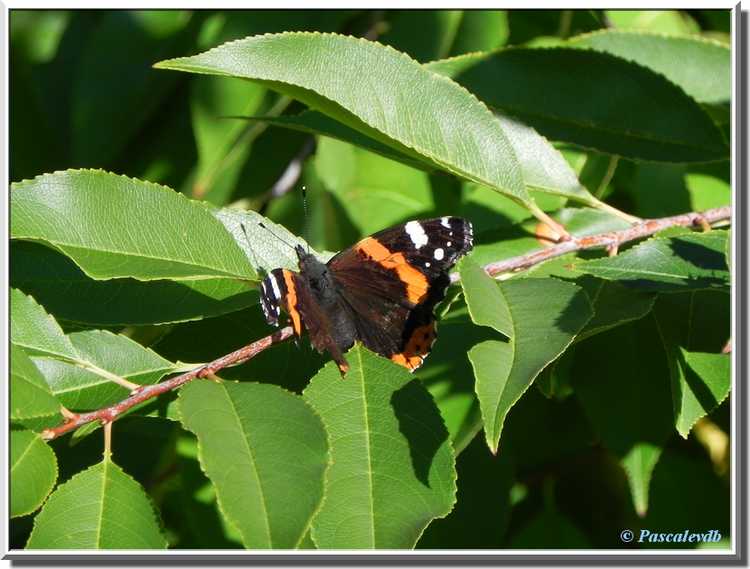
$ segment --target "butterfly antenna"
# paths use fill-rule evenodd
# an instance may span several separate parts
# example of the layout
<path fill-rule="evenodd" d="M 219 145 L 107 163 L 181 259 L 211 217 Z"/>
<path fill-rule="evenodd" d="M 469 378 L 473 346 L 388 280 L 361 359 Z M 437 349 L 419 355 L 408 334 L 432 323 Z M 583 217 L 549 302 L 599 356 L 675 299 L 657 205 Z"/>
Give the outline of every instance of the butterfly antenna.
<path fill-rule="evenodd" d="M 245 224 L 242 222 L 240 222 L 240 226 L 245 237 L 249 252 L 251 253 L 254 260 L 254 266 L 259 266 L 258 259 L 256 255 L 252 244 L 249 238 Z"/>
<path fill-rule="evenodd" d="M 295 245 L 289 242 L 281 237 L 267 226 L 264 223 L 260 222 L 259 225 L 262 228 L 266 230 L 277 239 L 288 246 L 293 249 L 295 249 Z M 243 230 L 244 232 L 244 228 L 243 226 Z"/>
<path fill-rule="evenodd" d="M 309 238 L 309 219 L 307 199 L 307 190 L 305 184 L 302 187 L 302 195 L 304 218 L 304 238 L 307 245 L 307 252 L 310 253 Z"/>

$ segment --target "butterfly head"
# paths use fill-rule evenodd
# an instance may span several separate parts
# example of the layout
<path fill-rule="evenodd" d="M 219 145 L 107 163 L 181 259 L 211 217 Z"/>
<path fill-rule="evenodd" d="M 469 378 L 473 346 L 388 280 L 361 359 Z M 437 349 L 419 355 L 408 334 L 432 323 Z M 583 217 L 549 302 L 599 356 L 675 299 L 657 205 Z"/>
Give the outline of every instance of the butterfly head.
<path fill-rule="evenodd" d="M 316 256 L 305 250 L 301 245 L 296 245 L 295 250 L 298 256 L 300 273 L 304 275 L 313 289 L 319 289 L 325 286 L 329 281 L 329 269 L 327 265 L 316 258 Z"/>

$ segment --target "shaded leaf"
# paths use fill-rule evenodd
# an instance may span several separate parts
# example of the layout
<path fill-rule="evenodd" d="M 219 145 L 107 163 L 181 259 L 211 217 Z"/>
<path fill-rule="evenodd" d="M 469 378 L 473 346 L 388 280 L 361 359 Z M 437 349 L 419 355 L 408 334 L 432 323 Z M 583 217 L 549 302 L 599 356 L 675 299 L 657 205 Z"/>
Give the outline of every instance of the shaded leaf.
<path fill-rule="evenodd" d="M 331 34 L 286 33 L 252 37 L 227 44 L 195 56 L 163 61 L 157 64 L 159 68 L 246 78 L 269 86 L 308 105 L 381 142 L 442 169 L 496 189 L 521 202 L 528 203 L 529 198 L 523 186 L 516 157 L 499 124 L 484 106 L 455 84 L 428 72 L 407 56 L 373 42 Z M 391 80 L 399 76 L 399 85 L 410 84 L 410 89 L 401 89 Z M 400 120 L 404 113 L 408 113 L 409 121 Z M 427 100 L 419 93 L 431 93 Z"/>
<path fill-rule="evenodd" d="M 636 159 L 673 162 L 700 162 L 725 158 L 729 150 L 723 136 L 703 109 L 681 89 L 656 72 L 611 54 L 573 48 L 558 47 L 542 49 L 515 48 L 492 52 L 471 54 L 428 64 L 428 69 L 451 77 L 474 93 L 491 107 L 514 116 L 550 139 L 571 142 L 587 148 Z"/>
<path fill-rule="evenodd" d="M 450 51 L 464 17 L 465 12 L 458 10 L 397 10 L 389 14 L 387 32 L 379 40 L 401 52 L 405 52 L 418 61 L 428 61 L 446 57 Z M 414 33 L 416 29 L 420 29 L 420 33 Z"/>
<path fill-rule="evenodd" d="M 715 103 L 729 101 L 731 97 L 731 53 L 729 46 L 698 36 L 688 36 L 682 37 L 627 30 L 608 29 L 578 36 L 568 40 L 569 45 L 591 48 L 618 56 L 624 59 L 634 61 L 663 75 L 696 100 L 703 103 Z M 680 66 L 674 62 L 690 62 Z"/>
<path fill-rule="evenodd" d="M 40 507 L 53 488 L 57 479 L 57 462 L 55 454 L 49 446 L 34 432 L 22 430 L 10 430 L 10 518 L 30 514 Z"/>
<path fill-rule="evenodd" d="M 672 407 L 666 362 L 653 321 L 648 317 L 592 337 L 578 344 L 572 374 L 574 390 L 594 428 L 604 444 L 618 456 L 627 473 L 634 504 L 641 515 L 646 512 L 651 474 L 658 457 L 673 429 L 671 414 Z"/>
<path fill-rule="evenodd" d="M 480 437 L 475 437 L 457 459 L 458 488 L 456 505 L 449 515 L 430 524 L 418 544 L 419 549 L 465 549 L 500 548 L 504 546 L 503 539 L 511 514 L 510 494 L 514 478 L 514 470 L 510 457 L 504 454 L 497 456 L 490 454 Z"/>
<path fill-rule="evenodd" d="M 477 326 L 472 322 L 465 305 L 458 299 L 451 307 L 449 312 L 442 316 L 437 326 L 437 338 L 430 356 L 415 374 L 429 391 L 439 410 L 450 436 L 453 447 L 457 455 L 470 443 L 481 428 L 481 416 L 474 388 L 473 372 L 467 354 L 472 347 L 481 341 L 493 338 L 496 334 L 492 329 L 482 326 Z"/>
<path fill-rule="evenodd" d="M 260 384 L 196 381 L 180 390 L 179 407 L 183 425 L 198 436 L 201 465 L 216 487 L 220 508 L 229 521 L 239 530 L 246 548 L 294 548 L 300 545 L 308 530 L 312 517 L 318 509 L 323 496 L 324 475 L 328 464 L 326 433 L 319 419 L 301 398 L 274 386 Z"/>
<path fill-rule="evenodd" d="M 451 509 L 455 500 L 456 480 L 454 457 L 444 424 L 429 394 L 404 368 L 377 356 L 358 345 L 347 353 L 350 369 L 343 381 L 333 362 L 325 366 L 312 380 L 303 395 L 321 417 L 330 437 L 332 464 L 327 475 L 325 502 L 313 522 L 312 537 L 318 548 L 412 548 L 433 518 L 445 516 Z"/>
<path fill-rule="evenodd" d="M 589 296 L 594 309 L 594 315 L 575 340 L 579 341 L 612 328 L 643 317 L 650 312 L 655 300 L 655 295 L 634 290 L 614 281 L 609 281 L 588 276 L 584 276 L 576 280 L 577 284 L 583 288 Z"/>
<path fill-rule="evenodd" d="M 71 100 L 72 125 L 70 135 L 74 163 L 90 166 L 103 166 L 112 160 L 138 131 L 178 82 L 175 78 L 165 77 L 149 68 L 151 62 L 180 52 L 190 47 L 189 25 L 195 14 L 182 10 L 150 10 L 132 11 L 118 10 L 104 13 L 87 40 L 88 46 L 81 52 L 75 71 Z M 124 89 L 123 78 L 127 78 L 127 88 Z"/>
<path fill-rule="evenodd" d="M 728 231 L 714 230 L 706 233 L 690 233 L 672 237 L 654 237 L 615 256 L 574 263 L 574 269 L 605 279 L 618 281 L 628 286 L 647 291 L 675 292 L 702 289 L 717 288 L 721 289 L 729 287 L 730 278 L 724 254 Z"/>
<path fill-rule="evenodd" d="M 261 121 L 270 125 L 294 130 L 305 133 L 319 135 L 347 142 L 375 153 L 418 169 L 433 169 L 429 164 L 406 153 L 402 153 L 388 145 L 368 137 L 359 131 L 340 122 L 318 111 L 308 110 L 296 115 L 242 117 L 243 119 L 253 121 Z"/>
<path fill-rule="evenodd" d="M 45 357 L 35 357 L 33 361 L 42 373 L 53 394 L 68 408 L 81 410 L 97 408 L 112 404 L 128 395 L 128 389 L 112 381 L 112 375 L 142 385 L 155 383 L 166 374 L 176 369 L 174 365 L 151 350 L 124 336 L 101 330 L 93 330 L 72 333 L 68 336 L 74 345 L 79 356 L 74 363 Z"/>
<path fill-rule="evenodd" d="M 642 526 L 646 528 L 660 528 L 660 532 L 683 532 L 686 527 L 692 532 L 706 533 L 711 530 L 716 530 L 724 536 L 730 536 L 731 518 L 731 486 L 713 472 L 709 462 L 700 457 L 682 452 L 677 449 L 667 448 L 653 473 L 651 506 Z M 652 543 L 645 539 L 642 545 L 645 548 L 674 548 L 678 547 L 695 548 L 697 543 Z M 699 500 L 700 507 L 696 509 L 696 500 Z"/>
<path fill-rule="evenodd" d="M 26 549 L 166 549 L 166 542 L 161 533 L 150 499 L 140 485 L 106 457 L 103 461 L 76 475 L 56 489 L 37 516 Z"/>
<path fill-rule="evenodd" d="M 674 421 L 677 431 L 686 439 L 695 423 L 714 409 L 728 396 L 731 385 L 731 357 L 727 354 L 690 351 L 690 339 L 695 334 L 693 318 L 694 311 L 707 309 L 705 305 L 696 302 L 695 295 L 691 292 L 686 314 L 684 299 L 661 299 L 657 302 L 653 314 L 668 364 L 671 381 Z M 720 327 L 715 322 L 711 332 L 716 336 Z"/>
<path fill-rule="evenodd" d="M 101 171 L 85 170 L 70 170 L 42 176 L 11 185 L 11 238 L 44 242 L 64 253 L 76 262 L 86 274 L 96 279 L 130 277 L 142 280 L 223 277 L 256 279 L 255 272 L 245 256 L 232 238 L 204 205 L 187 199 L 165 187 Z"/>
<path fill-rule="evenodd" d="M 554 510 L 544 510 L 514 536 L 508 547 L 512 549 L 535 549 L 541 547 L 547 549 L 589 549 L 591 545 L 585 534 L 573 524 L 565 516 Z"/>
<path fill-rule="evenodd" d="M 502 295 L 502 301 L 486 305 L 485 310 L 503 310 L 510 314 L 513 327 L 508 341 L 492 340 L 482 342 L 470 350 L 469 357 L 473 366 L 476 379 L 476 390 L 483 416 L 486 441 L 493 454 L 497 450 L 504 422 L 508 412 L 530 385 L 540 371 L 560 355 L 592 316 L 591 306 L 585 293 L 575 285 L 554 279 L 526 279 L 497 283 Z"/>
<path fill-rule="evenodd" d="M 36 298 L 60 320 L 100 326 L 160 324 L 202 319 L 235 311 L 258 304 L 258 295 L 246 281 L 218 278 L 179 281 L 161 280 L 144 282 L 133 279 L 115 279 L 100 281 L 90 278 L 69 258 L 41 244 L 29 242 L 11 242 L 10 267 L 11 286 L 17 287 Z"/>
<path fill-rule="evenodd" d="M 58 415 L 60 408 L 60 403 L 52 394 L 49 386 L 40 372 L 26 353 L 15 344 L 11 343 L 10 348 L 10 417 L 14 420 L 28 419 Z"/>

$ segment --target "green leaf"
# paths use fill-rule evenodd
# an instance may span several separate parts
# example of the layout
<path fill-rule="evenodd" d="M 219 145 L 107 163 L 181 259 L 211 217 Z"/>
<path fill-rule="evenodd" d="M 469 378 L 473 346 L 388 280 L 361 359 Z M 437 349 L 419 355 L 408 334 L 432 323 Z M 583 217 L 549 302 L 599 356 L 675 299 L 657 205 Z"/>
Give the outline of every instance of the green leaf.
<path fill-rule="evenodd" d="M 332 199 L 337 200 L 344 214 L 361 235 L 368 235 L 403 221 L 437 214 L 439 197 L 427 173 L 402 165 L 367 151 L 333 140 L 324 138 L 319 141 L 313 163 L 317 174 Z"/>
<path fill-rule="evenodd" d="M 655 295 L 631 289 L 615 281 L 608 281 L 587 276 L 577 279 L 576 283 L 584 289 L 589 296 L 594 309 L 594 315 L 575 340 L 579 341 L 594 335 L 643 317 L 652 309 L 655 299 Z"/>
<path fill-rule="evenodd" d="M 613 27 L 620 28 L 643 30 L 668 34 L 696 34 L 700 32 L 700 27 L 695 20 L 684 11 L 674 10 L 607 10 L 604 15 Z"/>
<path fill-rule="evenodd" d="M 448 431 L 454 449 L 457 455 L 469 444 L 481 427 L 481 418 L 478 401 L 474 389 L 473 371 L 467 353 L 475 345 L 483 340 L 492 339 L 496 334 L 491 328 L 475 325 L 470 319 L 467 307 L 458 299 L 451 307 L 450 311 L 441 317 L 437 327 L 438 337 L 431 353 L 425 364 L 416 371 L 416 376 L 426 387 L 435 401 Z"/>
<path fill-rule="evenodd" d="M 523 203 L 528 203 L 530 199 L 523 186 L 517 159 L 499 123 L 480 102 L 454 83 L 431 73 L 407 56 L 374 42 L 333 34 L 285 33 L 252 37 L 225 44 L 202 54 L 160 62 L 158 68 L 245 78 L 268 86 L 304 103 L 382 143 L 455 174 L 493 188 Z M 401 89 L 398 85 L 410 85 L 409 89 Z M 400 120 L 408 115 L 409 121 Z"/>
<path fill-rule="evenodd" d="M 541 135 L 533 128 L 509 116 L 496 115 L 502 126 L 504 132 L 511 143 L 520 163 L 523 181 L 528 190 L 534 190 L 568 198 L 595 207 L 602 205 L 578 180 L 575 173 L 563 156 L 545 137 Z"/>
<path fill-rule="evenodd" d="M 573 171 L 558 151 L 532 128 L 503 115 L 496 115 L 505 135 L 511 144 L 520 164 L 523 182 L 527 189 L 563 196 L 594 206 L 600 204 L 578 181 Z M 359 132 L 323 114 L 313 111 L 307 111 L 295 116 L 285 116 L 274 118 L 256 116 L 253 120 L 262 120 L 273 125 L 326 136 L 349 143 L 412 167 L 420 169 L 432 169 L 430 165 L 366 136 Z"/>
<path fill-rule="evenodd" d="M 160 530 L 152 504 L 141 486 L 106 457 L 103 462 L 90 467 L 57 488 L 35 519 L 34 528 L 25 549 L 166 549 L 166 542 Z"/>
<path fill-rule="evenodd" d="M 58 473 L 56 456 L 50 447 L 34 432 L 23 430 L 10 430 L 10 514 L 11 518 L 30 514 L 40 507 L 55 485 Z"/>
<path fill-rule="evenodd" d="M 573 266 L 576 270 L 605 279 L 618 281 L 625 285 L 646 291 L 674 292 L 715 288 L 724 289 L 730 286 L 730 277 L 724 254 L 728 231 L 714 230 L 706 233 L 689 233 L 673 237 L 658 237 L 652 238 L 615 256 L 579 262 Z"/>
<path fill-rule="evenodd" d="M 507 12 L 503 10 L 472 10 L 465 10 L 451 50 L 450 55 L 455 55 L 472 52 L 489 50 L 499 47 L 507 41 L 509 33 L 508 16 Z"/>
<path fill-rule="evenodd" d="M 729 149 L 721 133 L 703 109 L 680 88 L 659 74 L 638 64 L 607 53 L 564 47 L 542 49 L 515 48 L 463 56 L 431 63 L 426 66 L 431 71 L 449 76 L 463 85 L 491 107 L 515 117 L 550 139 L 565 141 L 606 153 L 644 160 L 675 162 L 699 162 L 722 159 L 728 156 Z"/>
<path fill-rule="evenodd" d="M 16 287 L 33 296 L 61 320 L 105 327 L 173 323 L 212 317 L 257 305 L 258 295 L 247 281 L 213 278 L 188 281 L 161 280 L 144 282 L 133 279 L 115 279 L 99 281 L 90 278 L 69 258 L 41 244 L 29 242 L 15 242 L 11 244 L 10 263 L 11 286 Z"/>
<path fill-rule="evenodd" d="M 273 126 L 294 130 L 305 133 L 320 135 L 349 143 L 412 167 L 425 170 L 432 169 L 431 165 L 406 153 L 402 153 L 388 145 L 371 138 L 356 130 L 318 111 L 307 110 L 296 115 L 284 115 L 276 117 L 267 116 L 245 117 L 238 117 L 246 120 L 261 121 Z"/>
<path fill-rule="evenodd" d="M 196 381 L 180 390 L 179 407 L 183 425 L 198 436 L 201 465 L 216 488 L 220 507 L 224 515 L 240 532 L 246 548 L 294 548 L 300 545 L 323 498 L 324 477 L 328 464 L 326 433 L 320 420 L 301 398 L 277 387 L 263 384 Z"/>
<path fill-rule="evenodd" d="M 10 412 L 11 419 L 20 420 L 57 415 L 60 411 L 60 403 L 52 394 L 48 385 L 39 370 L 25 352 L 15 344 L 11 343 L 10 348 L 11 369 L 10 378 L 10 397 L 11 401 Z"/>
<path fill-rule="evenodd" d="M 677 37 L 639 31 L 610 29 L 577 36 L 568 40 L 568 44 L 574 47 L 586 47 L 615 55 L 623 59 L 633 61 L 663 75 L 673 83 L 679 86 L 690 96 L 701 103 L 717 103 L 731 100 L 731 51 L 727 45 L 698 36 Z M 681 66 L 675 62 L 690 62 Z"/>
<path fill-rule="evenodd" d="M 263 87 L 238 80 L 225 80 L 221 78 L 211 78 L 204 81 L 194 81 L 190 83 L 190 92 L 191 121 L 194 132 L 199 159 L 195 169 L 191 195 L 197 199 L 205 199 L 219 205 L 223 204 L 231 192 L 239 174 L 242 161 L 236 158 L 233 164 L 228 154 L 239 156 L 247 153 L 253 139 L 242 134 L 246 132 L 246 125 L 237 121 L 227 120 L 221 117 L 232 115 L 260 114 L 263 105 L 266 91 Z"/>
<path fill-rule="evenodd" d="M 621 463 L 627 474 L 635 510 L 642 517 L 646 515 L 648 508 L 650 483 L 654 469 L 662 453 L 662 447 L 646 442 L 638 442 L 633 445 L 621 459 Z"/>
<path fill-rule="evenodd" d="M 78 354 L 69 339 L 52 316 L 48 314 L 42 306 L 38 304 L 34 298 L 26 295 L 17 289 L 11 289 L 10 300 L 13 316 L 10 320 L 10 326 L 11 342 L 21 347 L 29 353 L 54 357 L 77 358 Z"/>
<path fill-rule="evenodd" d="M 497 452 L 504 421 L 509 411 L 541 371 L 564 351 L 592 316 L 591 306 L 585 293 L 577 285 L 549 278 L 545 279 L 528 279 L 498 283 L 502 300 L 486 304 L 485 310 L 509 312 L 513 328 L 508 341 L 490 340 L 479 343 L 469 351 L 469 357 L 473 366 L 476 379 L 476 389 L 482 413 L 487 444 L 493 453 Z"/>
<path fill-rule="evenodd" d="M 402 367 L 377 356 L 357 344 L 346 356 L 351 368 L 343 380 L 333 362 L 328 364 L 311 380 L 303 395 L 321 417 L 330 437 L 332 464 L 327 475 L 325 502 L 313 522 L 312 536 L 318 548 L 412 548 L 428 524 L 435 518 L 445 516 L 451 509 L 455 500 L 456 484 L 455 463 L 447 432 L 433 401 L 422 385 Z"/>
<path fill-rule="evenodd" d="M 378 39 L 399 51 L 407 53 L 417 61 L 428 61 L 445 57 L 448 55 L 465 13 L 459 10 L 399 10 L 389 13 L 387 32 Z M 415 33 L 416 29 L 420 29 L 420 33 Z"/>
<path fill-rule="evenodd" d="M 255 279 L 256 275 L 246 256 L 205 205 L 191 201 L 165 187 L 101 171 L 87 170 L 68 170 L 13 184 L 11 188 L 11 238 L 43 242 L 59 250 L 74 260 L 88 276 L 97 279 L 132 277 L 140 280 L 171 279 L 191 279 L 213 277 Z"/>
<path fill-rule="evenodd" d="M 669 374 L 657 331 L 650 318 L 644 318 L 598 335 L 577 344 L 576 357 L 571 374 L 574 389 L 594 429 L 604 444 L 618 456 L 627 474 L 634 505 L 642 516 L 648 505 L 649 487 L 652 471 L 667 440 L 673 431 L 671 398 L 669 390 Z"/>
<path fill-rule="evenodd" d="M 483 268 L 479 265 L 470 256 L 460 260 L 459 271 L 461 278 L 461 286 L 472 321 L 481 326 L 489 326 L 509 338 L 513 335 L 513 319 L 502 292 L 495 280 L 487 275 Z"/>
<path fill-rule="evenodd" d="M 115 403 L 128 395 L 128 389 L 114 382 L 112 375 L 142 385 L 155 383 L 166 374 L 175 370 L 175 365 L 160 356 L 153 351 L 124 336 L 101 330 L 93 330 L 72 333 L 68 336 L 80 356 L 73 362 L 44 357 L 36 357 L 32 359 L 45 378 L 52 392 L 67 408 L 80 410 L 94 409 Z"/>
<path fill-rule="evenodd" d="M 687 438 L 692 428 L 698 420 L 713 410 L 728 396 L 731 385 L 731 357 L 727 354 L 689 351 L 690 338 L 696 334 L 692 314 L 695 310 L 705 310 L 706 306 L 699 303 L 696 308 L 695 295 L 691 292 L 686 316 L 684 299 L 677 299 L 663 298 L 657 302 L 653 314 L 668 364 L 671 383 L 674 419 L 677 430 L 683 438 Z M 718 336 L 719 327 L 715 325 L 711 333 Z"/>
<path fill-rule="evenodd" d="M 306 250 L 310 248 L 304 240 L 294 235 L 281 225 L 272 222 L 256 212 L 224 208 L 214 211 L 215 218 L 223 224 L 226 231 L 235 239 L 236 243 L 254 266 L 267 271 L 282 267 L 298 270 L 298 259 L 293 247 L 300 245 Z M 327 260 L 326 256 L 319 256 L 323 260 Z"/>

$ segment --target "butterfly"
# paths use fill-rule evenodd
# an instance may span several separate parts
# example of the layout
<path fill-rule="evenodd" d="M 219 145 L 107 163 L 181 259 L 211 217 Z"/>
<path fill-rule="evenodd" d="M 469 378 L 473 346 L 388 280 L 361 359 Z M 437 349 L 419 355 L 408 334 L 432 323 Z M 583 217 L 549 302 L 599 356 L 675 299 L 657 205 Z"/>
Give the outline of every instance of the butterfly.
<path fill-rule="evenodd" d="M 459 258 L 473 248 L 473 230 L 470 221 L 457 217 L 441 217 L 436 219 L 410 221 L 381 231 L 363 239 L 351 247 L 340 252 L 324 264 L 299 244 L 295 248 L 299 263 L 299 272 L 281 268 L 273 269 L 261 282 L 261 304 L 267 323 L 278 326 L 282 308 L 287 313 L 297 339 L 302 336 L 303 327 L 307 330 L 311 343 L 320 353 L 329 352 L 343 376 L 350 368 L 343 354 L 358 341 L 371 350 L 413 371 L 421 365 L 430 351 L 436 337 L 434 308 L 443 298 L 450 281 L 448 271 Z"/>

